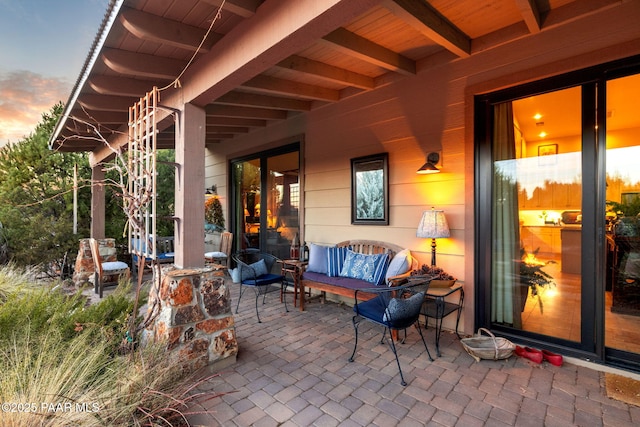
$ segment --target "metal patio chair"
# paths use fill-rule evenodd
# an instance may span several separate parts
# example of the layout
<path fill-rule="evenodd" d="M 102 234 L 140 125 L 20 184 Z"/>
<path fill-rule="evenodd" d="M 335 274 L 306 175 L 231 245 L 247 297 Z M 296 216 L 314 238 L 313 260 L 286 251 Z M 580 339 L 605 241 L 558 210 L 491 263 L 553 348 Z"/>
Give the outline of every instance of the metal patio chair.
<path fill-rule="evenodd" d="M 238 312 L 240 301 L 247 288 L 251 288 L 255 291 L 256 297 L 255 303 L 258 322 L 261 323 L 258 310 L 258 301 L 261 295 L 263 298 L 263 305 L 266 301 L 266 294 L 275 291 L 284 292 L 286 284 L 285 277 L 281 273 L 279 274 L 273 272 L 277 265 L 278 258 L 270 254 L 257 251 L 258 250 L 244 250 L 232 256 L 240 271 L 240 290 L 236 310 L 236 314 Z M 285 309 L 288 313 L 286 298 L 284 298 Z"/>
<path fill-rule="evenodd" d="M 428 286 L 429 281 L 421 281 L 416 283 L 412 283 L 394 287 L 382 286 L 356 290 L 355 297 L 356 302 L 353 308 L 355 314 L 352 319 L 355 332 L 355 340 L 353 352 L 348 361 L 353 362 L 356 353 L 358 341 L 358 326 L 363 319 L 384 327 L 381 343 L 383 342 L 389 330 L 389 346 L 395 357 L 403 386 L 407 385 L 403 375 L 397 351 L 396 341 L 397 331 L 404 330 L 406 335 L 406 329 L 415 324 L 419 332 L 430 361 L 433 361 L 418 321 Z M 377 294 L 375 298 L 359 303 L 357 296 L 358 292 Z"/>

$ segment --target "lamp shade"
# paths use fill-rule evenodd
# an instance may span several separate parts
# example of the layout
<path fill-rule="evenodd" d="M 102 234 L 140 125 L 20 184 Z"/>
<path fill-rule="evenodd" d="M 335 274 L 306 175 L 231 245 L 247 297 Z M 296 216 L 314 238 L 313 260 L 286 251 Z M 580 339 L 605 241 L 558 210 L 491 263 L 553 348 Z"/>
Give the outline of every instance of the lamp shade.
<path fill-rule="evenodd" d="M 450 230 L 443 210 L 433 210 L 424 211 L 416 234 L 417 237 L 428 238 L 441 238 L 450 237 Z"/>
<path fill-rule="evenodd" d="M 426 174 L 439 173 L 440 169 L 436 167 L 436 166 L 440 160 L 440 155 L 436 152 L 431 152 L 427 157 L 427 162 L 420 167 L 417 172 L 419 174 Z"/>
<path fill-rule="evenodd" d="M 435 165 L 429 162 L 427 162 L 416 172 L 419 174 L 427 174 L 438 173 L 441 171 Z"/>

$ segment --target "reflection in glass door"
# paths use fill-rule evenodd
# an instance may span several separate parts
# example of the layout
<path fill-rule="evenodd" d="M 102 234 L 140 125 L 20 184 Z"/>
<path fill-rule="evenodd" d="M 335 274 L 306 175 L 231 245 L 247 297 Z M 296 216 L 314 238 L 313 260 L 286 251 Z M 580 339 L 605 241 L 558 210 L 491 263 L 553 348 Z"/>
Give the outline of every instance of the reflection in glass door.
<path fill-rule="evenodd" d="M 477 216 L 478 277 L 482 292 L 477 294 L 480 325 L 493 327 L 500 332 L 554 347 L 564 347 L 583 357 L 603 360 L 614 365 L 640 367 L 640 166 L 640 62 L 636 58 L 603 65 L 477 98 L 476 157 L 478 161 Z"/>
<path fill-rule="evenodd" d="M 638 222 L 640 217 L 640 126 L 638 118 L 640 109 L 640 74 L 607 81 L 606 156 L 606 234 L 607 268 L 605 302 L 605 343 L 608 348 L 634 353 L 640 353 L 640 231 Z"/>
<path fill-rule="evenodd" d="M 281 259 L 289 258 L 292 240 L 297 236 L 299 244 L 299 214 L 300 200 L 298 152 L 296 151 L 280 155 L 270 157 L 266 160 L 268 173 L 267 180 L 267 211 L 262 213 L 266 215 L 266 250 Z"/>
<path fill-rule="evenodd" d="M 581 342 L 581 292 L 582 152 L 581 87 L 576 87 L 494 105 L 493 138 L 492 262 L 491 279 L 491 320 L 493 324 L 502 325 L 529 332 L 576 342 Z"/>
<path fill-rule="evenodd" d="M 292 240 L 300 233 L 299 224 L 300 190 L 299 185 L 299 151 L 295 145 L 278 151 L 261 153 L 248 159 L 233 161 L 231 165 L 233 172 L 232 190 L 233 194 L 233 226 L 236 249 L 258 249 L 272 254 L 282 259 L 288 258 Z"/>
<path fill-rule="evenodd" d="M 245 161 L 240 161 L 233 163 L 234 179 L 233 185 L 235 198 L 234 215 L 234 235 L 239 237 L 235 240 L 239 244 L 237 249 L 260 248 L 260 218 L 261 176 L 260 159 L 252 159 Z"/>

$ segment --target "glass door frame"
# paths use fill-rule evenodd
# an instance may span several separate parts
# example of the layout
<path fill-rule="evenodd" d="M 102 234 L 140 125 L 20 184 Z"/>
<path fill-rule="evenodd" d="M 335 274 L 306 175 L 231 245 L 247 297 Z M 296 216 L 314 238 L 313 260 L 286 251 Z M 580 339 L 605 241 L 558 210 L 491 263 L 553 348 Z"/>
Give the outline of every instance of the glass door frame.
<path fill-rule="evenodd" d="M 294 152 L 298 152 L 299 182 L 302 176 L 301 147 L 301 142 L 295 142 L 290 144 L 240 157 L 234 158 L 229 160 L 229 174 L 230 202 L 229 206 L 231 223 L 231 230 L 238 230 L 239 223 L 241 220 L 240 215 L 244 215 L 243 201 L 238 197 L 237 184 L 235 178 L 235 166 L 236 164 L 253 160 L 259 160 L 260 164 L 260 189 L 268 188 L 268 159 L 271 157 Z M 267 233 L 259 233 L 259 240 L 258 247 L 263 251 L 267 246 Z M 234 240 L 232 250 L 234 253 L 242 249 L 242 236 L 237 236 Z M 268 191 L 260 191 L 260 199 L 258 202 L 262 206 L 268 206 Z M 264 209 L 260 215 L 260 230 L 267 230 L 267 216 L 262 214 L 268 210 Z M 301 190 L 300 199 L 301 206 L 303 202 L 303 196 Z M 300 216 L 299 220 L 300 226 L 302 218 Z"/>
<path fill-rule="evenodd" d="M 475 97 L 474 135 L 475 139 L 475 267 L 476 287 L 475 328 L 488 327 L 504 336 L 523 341 L 527 341 L 532 345 L 544 342 L 546 347 L 560 349 L 566 354 L 588 359 L 605 361 L 640 368 L 640 356 L 605 347 L 605 296 L 606 276 L 605 227 L 604 215 L 606 202 L 606 82 L 610 79 L 640 73 L 640 57 L 635 57 L 561 75 Z M 491 225 L 492 209 L 492 177 L 491 126 L 493 119 L 493 105 L 576 86 L 582 86 L 582 171 L 583 175 L 582 222 L 582 260 L 581 273 L 582 278 L 581 339 L 579 343 L 524 331 L 502 325 L 491 323 L 491 273 L 492 229 Z"/>

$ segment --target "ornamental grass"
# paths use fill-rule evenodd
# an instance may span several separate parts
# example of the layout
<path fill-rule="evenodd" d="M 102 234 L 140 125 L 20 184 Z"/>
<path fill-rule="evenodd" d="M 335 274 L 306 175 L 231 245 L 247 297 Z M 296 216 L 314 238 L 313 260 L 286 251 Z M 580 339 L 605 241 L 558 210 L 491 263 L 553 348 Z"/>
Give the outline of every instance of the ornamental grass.
<path fill-rule="evenodd" d="M 195 381 L 185 377 L 181 371 L 167 360 L 165 348 L 151 346 L 141 347 L 132 352 L 122 353 L 126 339 L 127 324 L 133 305 L 129 288 L 121 287 L 98 303 L 90 305 L 80 293 L 67 294 L 50 286 L 36 286 L 12 267 L 0 267 L 0 380 L 0 423 L 3 427 L 40 426 L 165 426 L 188 425 L 186 419 L 191 401 L 203 397 L 192 392 L 198 383 L 210 379 Z"/>

